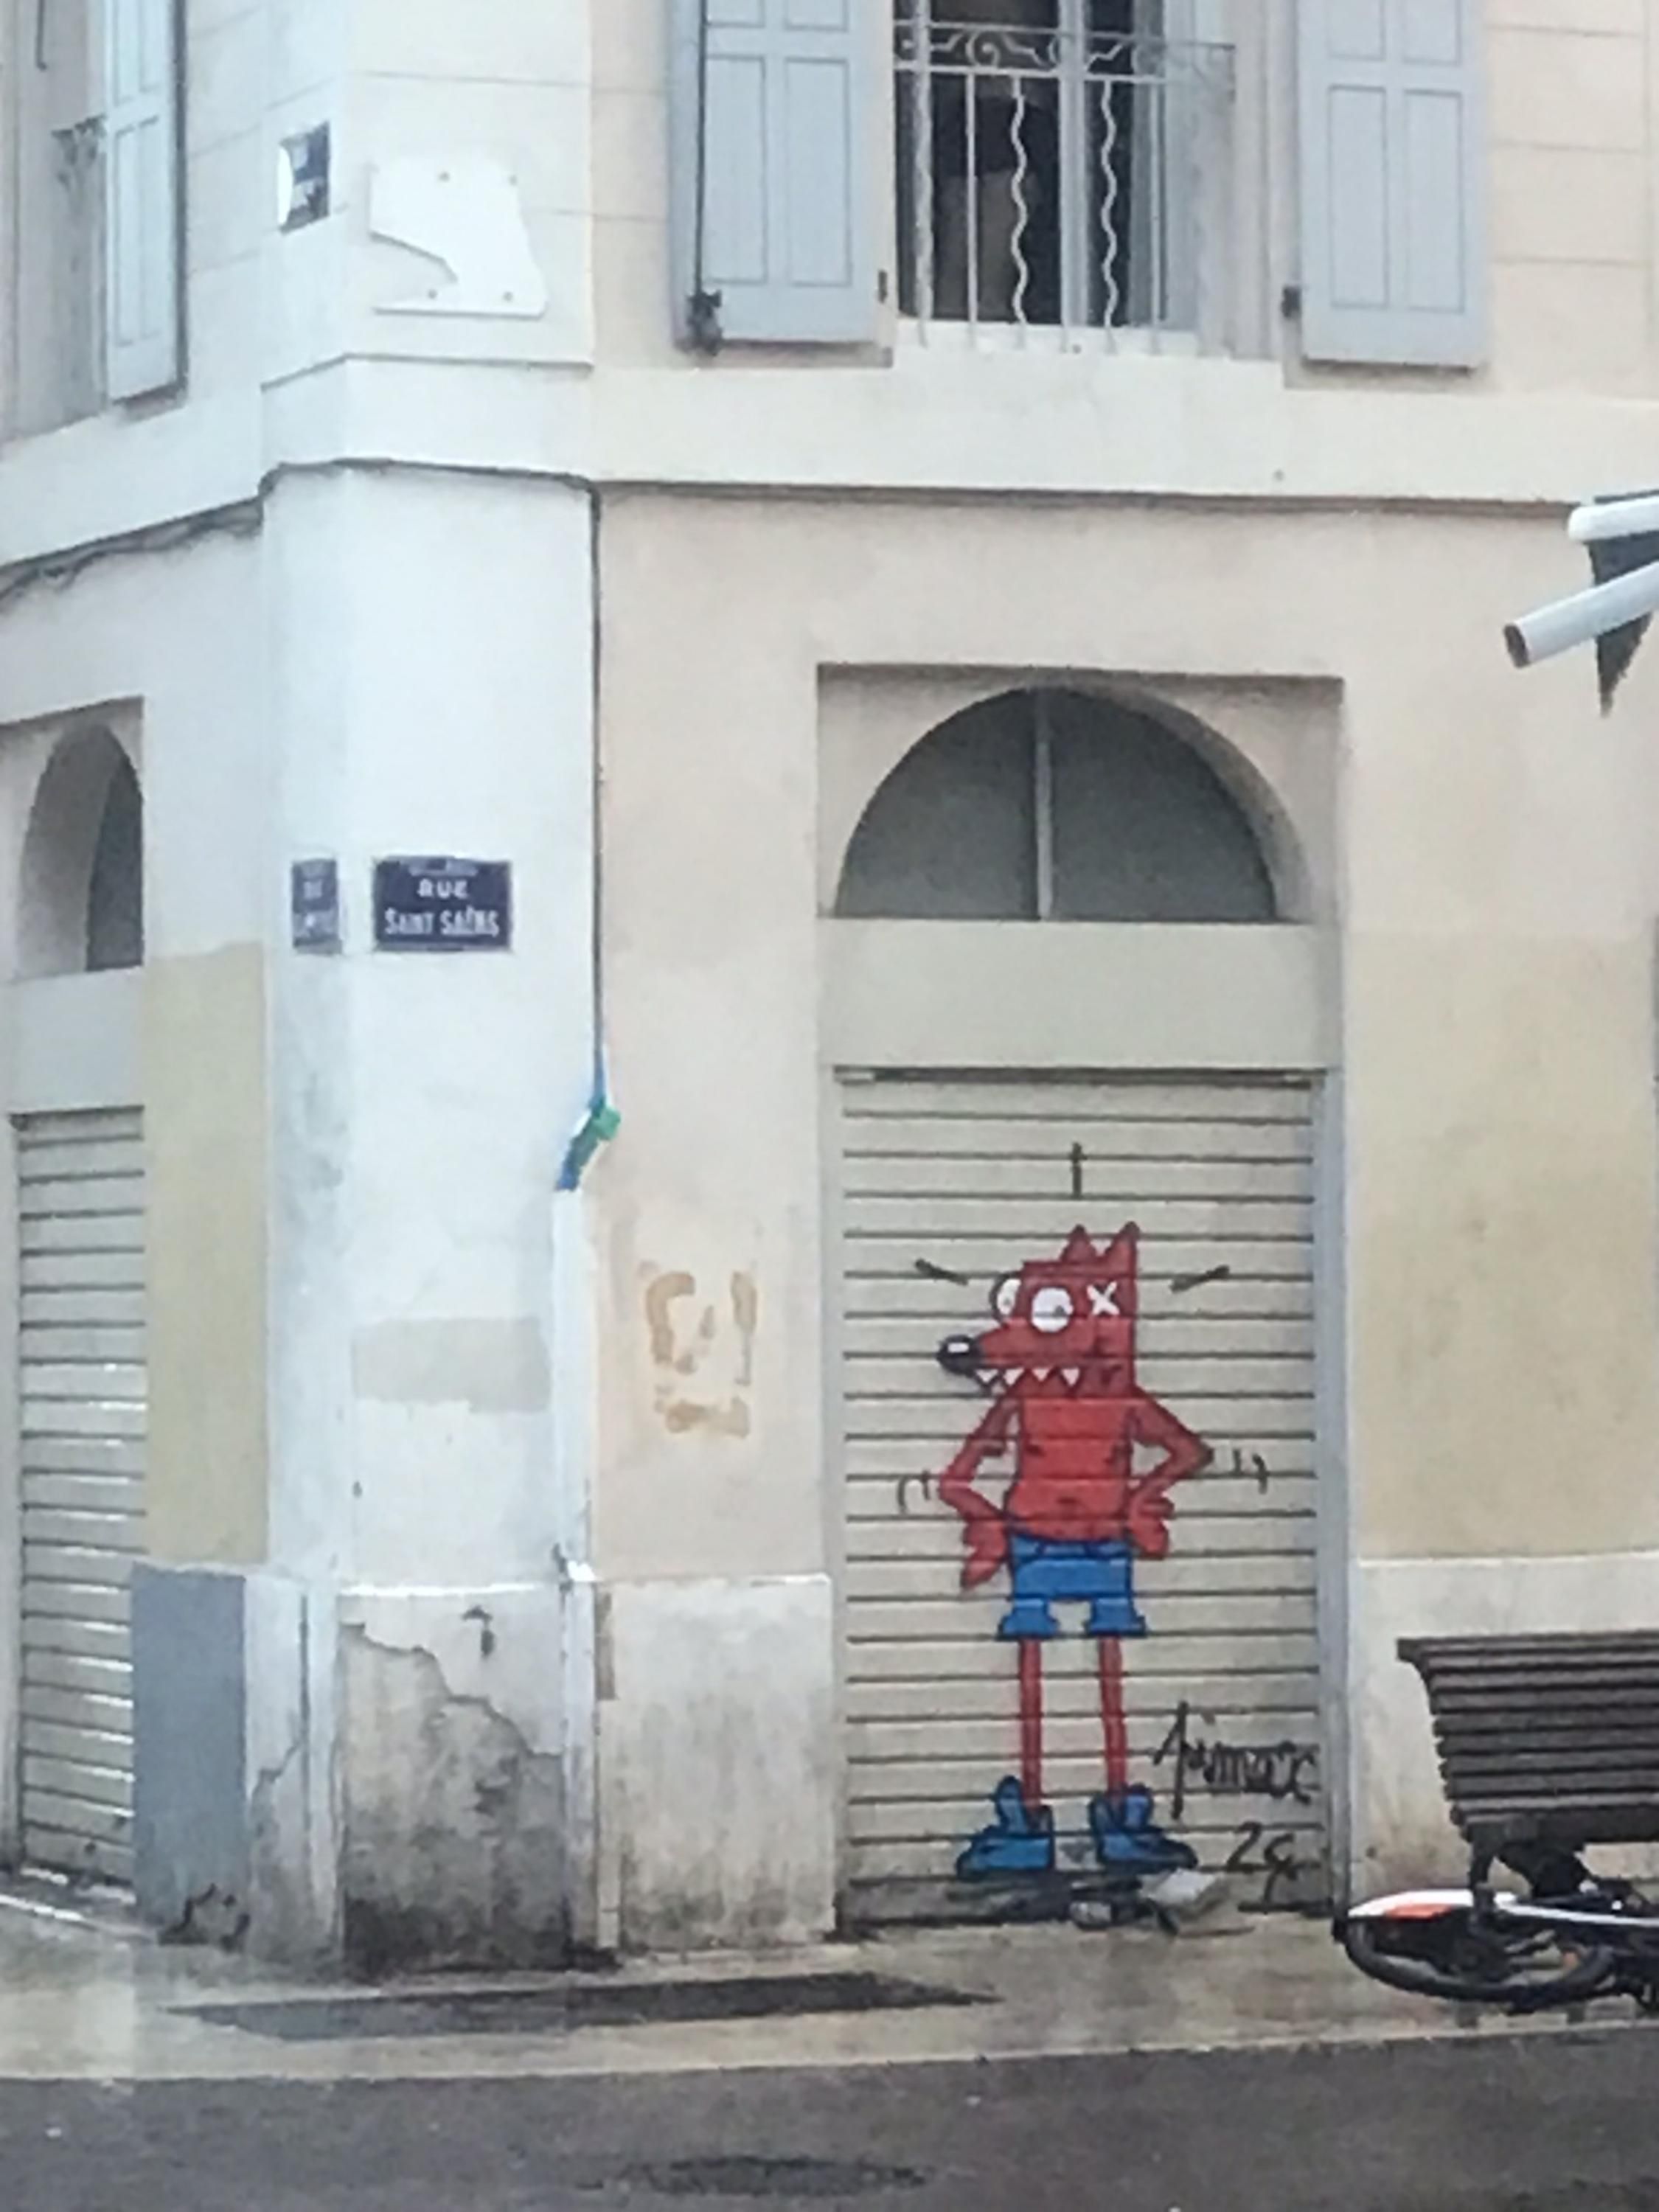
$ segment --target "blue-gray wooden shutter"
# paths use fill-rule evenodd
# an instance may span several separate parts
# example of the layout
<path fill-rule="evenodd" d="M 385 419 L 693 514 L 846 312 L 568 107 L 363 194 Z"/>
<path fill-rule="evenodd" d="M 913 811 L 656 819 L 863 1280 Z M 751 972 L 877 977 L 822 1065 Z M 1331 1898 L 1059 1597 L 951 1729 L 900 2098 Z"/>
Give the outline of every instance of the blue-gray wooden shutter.
<path fill-rule="evenodd" d="M 675 33 L 671 94 L 673 107 L 675 282 L 680 337 L 722 342 L 856 343 L 876 335 L 878 310 L 872 186 L 879 0 L 673 0 Z"/>
<path fill-rule="evenodd" d="M 169 388 L 179 382 L 183 367 L 181 299 L 182 225 L 180 137 L 182 46 L 179 0 L 105 0 L 106 100 L 104 151 L 106 190 L 106 292 L 107 380 L 111 398 L 128 400 Z"/>
<path fill-rule="evenodd" d="M 1452 367 L 1479 366 L 1487 349 L 1486 142 L 1482 0 L 1300 0 L 1301 190 L 1303 204 L 1302 349 L 1310 361 Z"/>

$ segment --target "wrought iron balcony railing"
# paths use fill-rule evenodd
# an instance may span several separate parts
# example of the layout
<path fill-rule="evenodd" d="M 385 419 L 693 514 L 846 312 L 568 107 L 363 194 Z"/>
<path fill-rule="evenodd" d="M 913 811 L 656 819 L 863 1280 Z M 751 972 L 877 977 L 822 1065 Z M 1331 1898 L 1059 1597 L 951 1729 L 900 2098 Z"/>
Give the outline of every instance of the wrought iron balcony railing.
<path fill-rule="evenodd" d="M 1122 0 L 1002 0 L 1008 12 L 1048 19 L 1015 24 L 951 19 L 983 12 L 987 0 L 896 0 L 896 46 L 901 311 L 920 324 L 1058 330 L 1111 346 L 1134 331 L 1186 335 L 1195 346 L 1223 351 L 1232 343 L 1236 71 L 1231 46 L 1180 42 L 1108 23 L 1127 13 Z"/>

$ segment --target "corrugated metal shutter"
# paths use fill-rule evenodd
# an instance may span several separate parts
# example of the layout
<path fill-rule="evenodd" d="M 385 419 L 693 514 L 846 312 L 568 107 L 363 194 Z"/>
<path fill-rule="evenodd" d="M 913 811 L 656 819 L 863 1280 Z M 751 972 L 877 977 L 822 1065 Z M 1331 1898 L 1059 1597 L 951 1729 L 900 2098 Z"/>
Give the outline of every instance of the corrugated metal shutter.
<path fill-rule="evenodd" d="M 1328 1891 L 1317 1630 L 1310 1115 L 1306 1086 L 1267 1082 L 1212 1084 L 880 1078 L 844 1085 L 842 1225 L 845 1499 L 845 1682 L 849 1742 L 848 1870 L 854 1910 L 877 1917 L 975 1908 L 985 1888 L 957 1875 L 958 1854 L 991 1820 L 992 1790 L 1019 1769 L 1018 1647 L 997 1637 L 1011 1595 L 1006 1569 L 980 1589 L 963 1589 L 963 1524 L 939 1496 L 938 1478 L 987 1410 L 988 1399 L 938 1365 L 940 1340 L 995 1328 L 988 1294 L 1028 1261 L 1054 1261 L 1079 1224 L 1100 1247 L 1132 1222 L 1140 1229 L 1136 1382 L 1214 1451 L 1210 1467 L 1174 1487 L 1169 1557 L 1133 1561 L 1133 1595 L 1149 1632 L 1121 1640 L 1131 1780 L 1152 1791 L 1159 1828 L 1191 1845 L 1205 1869 L 1230 1869 L 1240 1903 L 1269 1908 L 1319 1902 Z M 1104 1784 L 1098 1647 L 1082 1633 L 1085 1607 L 1060 1600 L 1058 1638 L 1044 1646 L 1047 1802 L 1054 1810 L 1059 1875 L 1100 1877 L 1087 1808 Z M 980 1488 L 998 1499 L 1012 1460 L 988 1460 Z"/>
<path fill-rule="evenodd" d="M 34 1864 L 125 1882 L 131 1875 L 132 1744 L 130 1591 L 132 1559 L 143 1548 L 146 1396 L 144 1357 L 144 1195 L 141 1115 L 133 1110 L 33 1117 L 18 1123 L 22 1525 L 22 1824 L 25 1856 Z"/>

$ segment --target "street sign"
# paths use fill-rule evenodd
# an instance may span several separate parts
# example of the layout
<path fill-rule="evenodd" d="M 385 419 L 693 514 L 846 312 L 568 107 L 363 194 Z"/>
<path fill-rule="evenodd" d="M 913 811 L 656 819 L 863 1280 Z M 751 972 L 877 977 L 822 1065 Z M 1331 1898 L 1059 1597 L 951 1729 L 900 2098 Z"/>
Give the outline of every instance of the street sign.
<path fill-rule="evenodd" d="M 337 861 L 331 858 L 318 858 L 293 862 L 290 872 L 291 942 L 295 950 L 324 953 L 339 952 L 342 945 L 342 922 Z"/>
<path fill-rule="evenodd" d="M 510 950 L 512 937 L 511 865 L 506 862 L 456 859 L 397 857 L 377 861 L 374 877 L 374 941 L 378 950 L 404 951 L 450 952 Z"/>

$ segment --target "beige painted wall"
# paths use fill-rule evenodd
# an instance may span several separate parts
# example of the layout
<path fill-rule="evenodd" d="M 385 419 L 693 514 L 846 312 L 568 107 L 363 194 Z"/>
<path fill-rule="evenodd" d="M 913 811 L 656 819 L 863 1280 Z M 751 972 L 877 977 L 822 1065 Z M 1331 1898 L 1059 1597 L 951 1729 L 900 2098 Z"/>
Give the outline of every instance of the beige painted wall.
<path fill-rule="evenodd" d="M 69 979 L 13 994 L 15 1020 L 30 1015 L 36 1035 L 25 1057 L 31 1099 L 49 1094 L 55 1106 L 143 1104 L 149 1171 L 149 1537 L 161 1559 L 247 1560 L 263 1557 L 264 1522 L 265 1034 L 262 945 L 268 881 L 263 703 L 258 687 L 258 549 L 229 535 L 178 552 L 100 562 L 64 591 L 26 591 L 7 609 L 0 669 L 0 961 L 15 968 L 21 848 L 38 781 L 60 732 L 88 726 L 114 727 L 141 764 L 145 804 L 146 966 L 143 975 L 140 1063 L 112 1097 L 107 994 L 121 978 Z M 0 1483 L 15 1458 L 12 1440 L 0 1437 Z M 0 1251 L 0 1279 L 10 1279 L 15 1261 Z"/>
<path fill-rule="evenodd" d="M 605 1577 L 796 1572 L 833 1558 L 823 1455 L 819 1095 L 816 1087 L 819 790 L 837 787 L 838 767 L 818 760 L 820 670 L 1091 672 L 1132 683 L 1305 686 L 1331 701 L 1322 775 L 1334 791 L 1334 884 L 1343 926 L 1348 1468 L 1356 1549 L 1370 1557 L 1618 1552 L 1659 1541 L 1659 1380 L 1650 935 L 1659 884 L 1650 747 L 1659 665 L 1640 663 L 1613 722 L 1600 725 L 1582 661 L 1516 678 L 1497 639 L 1557 545 L 1555 521 L 1462 516 L 678 500 L 641 494 L 608 500 L 603 532 L 607 1017 L 625 1132 L 597 1184 L 609 1257 L 598 1560 Z M 755 1285 L 751 1346 L 732 1304 L 737 1277 Z"/>
<path fill-rule="evenodd" d="M 191 958 L 155 960 L 146 968 L 143 1053 L 149 1207 L 149 1449 L 146 1494 L 150 1555 L 168 1563 L 255 1564 L 265 1558 L 267 1480 L 265 1391 L 267 1217 L 264 974 L 261 948 L 245 945 Z"/>
<path fill-rule="evenodd" d="M 1659 325 L 1656 325 L 1654 153 L 1659 126 L 1659 15 L 1651 0 L 1486 0 L 1490 76 L 1492 368 L 1482 382 L 1503 388 L 1642 393 L 1659 386 Z M 596 295 L 601 361 L 614 367 L 674 360 L 669 316 L 665 0 L 604 0 L 594 10 L 594 181 Z M 1281 58 L 1270 132 L 1284 179 L 1294 179 L 1288 66 Z M 1292 181 L 1279 191 L 1287 212 L 1268 290 L 1295 278 Z M 1272 14 L 1279 54 L 1288 52 L 1292 0 L 1234 0 Z"/>
<path fill-rule="evenodd" d="M 1650 0 L 1486 0 L 1489 46 L 1494 378 L 1504 385 L 1650 393 L 1659 374 L 1659 332 L 1655 324 L 1653 158 L 1659 119 L 1659 13 Z"/>

